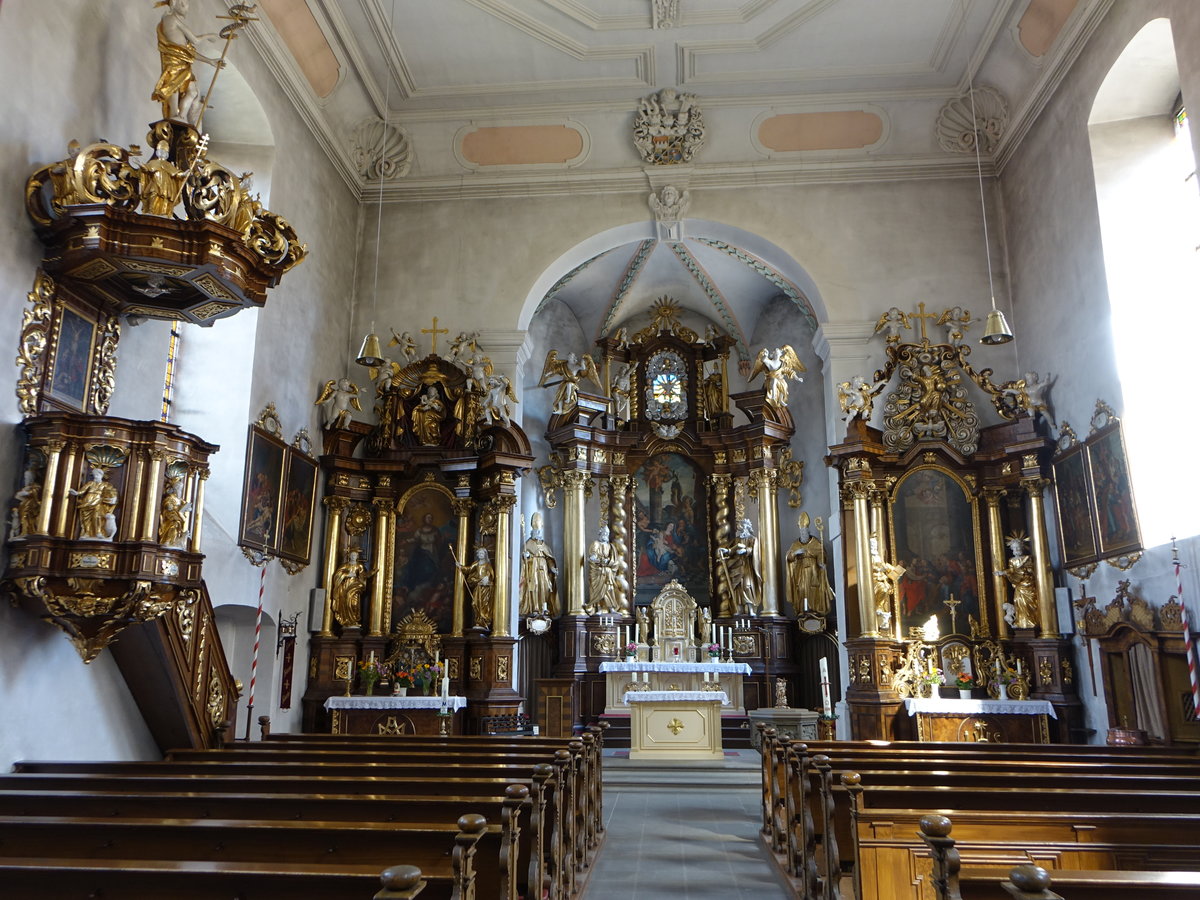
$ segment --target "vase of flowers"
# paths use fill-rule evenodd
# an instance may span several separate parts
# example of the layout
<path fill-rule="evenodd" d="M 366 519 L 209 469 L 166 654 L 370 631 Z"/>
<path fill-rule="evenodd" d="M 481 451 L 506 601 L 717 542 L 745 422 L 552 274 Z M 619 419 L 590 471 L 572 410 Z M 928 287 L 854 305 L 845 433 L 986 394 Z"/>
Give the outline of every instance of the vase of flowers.
<path fill-rule="evenodd" d="M 410 670 L 397 668 L 393 675 L 393 694 L 397 696 L 406 696 L 409 688 L 413 687 L 414 683 L 414 678 L 413 674 Z"/>
<path fill-rule="evenodd" d="M 922 697 L 932 698 L 935 694 L 938 686 L 944 683 L 943 674 L 941 670 L 932 666 L 923 673 L 920 680 L 921 692 Z"/>
<path fill-rule="evenodd" d="M 704 650 L 708 655 L 711 660 L 717 660 L 720 658 L 722 649 L 720 645 L 716 643 L 711 643 L 704 645 Z"/>
<path fill-rule="evenodd" d="M 365 695 L 369 696 L 373 695 L 375 684 L 382 679 L 386 678 L 389 674 L 388 667 L 385 663 L 372 658 L 361 661 L 358 666 L 360 681 L 364 688 Z"/>
<path fill-rule="evenodd" d="M 428 696 L 433 694 L 436 686 L 440 680 L 444 671 L 441 663 L 424 663 L 415 667 L 412 672 L 413 677 L 422 694 Z"/>
<path fill-rule="evenodd" d="M 970 672 L 961 671 L 956 674 L 955 684 L 959 691 L 960 699 L 971 699 L 973 689 L 975 685 L 974 677 Z"/>
<path fill-rule="evenodd" d="M 997 688 L 997 700 L 1009 700 L 1008 692 L 1010 684 L 1017 678 L 1017 674 L 1015 670 L 1007 668 L 997 668 L 997 672 L 994 683 Z"/>

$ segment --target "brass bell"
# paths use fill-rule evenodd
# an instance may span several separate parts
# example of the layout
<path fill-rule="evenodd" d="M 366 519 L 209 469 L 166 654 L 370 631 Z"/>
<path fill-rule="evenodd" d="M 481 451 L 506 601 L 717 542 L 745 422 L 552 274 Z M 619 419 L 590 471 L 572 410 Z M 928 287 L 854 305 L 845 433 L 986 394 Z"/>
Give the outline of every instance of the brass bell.
<path fill-rule="evenodd" d="M 372 330 L 365 337 L 356 360 L 357 364 L 367 367 L 377 367 L 384 364 L 378 335 Z"/>
<path fill-rule="evenodd" d="M 997 345 L 1011 342 L 1014 337 L 1002 311 L 993 307 L 987 316 L 985 329 L 983 335 L 980 339 L 980 343 L 987 345 Z"/>

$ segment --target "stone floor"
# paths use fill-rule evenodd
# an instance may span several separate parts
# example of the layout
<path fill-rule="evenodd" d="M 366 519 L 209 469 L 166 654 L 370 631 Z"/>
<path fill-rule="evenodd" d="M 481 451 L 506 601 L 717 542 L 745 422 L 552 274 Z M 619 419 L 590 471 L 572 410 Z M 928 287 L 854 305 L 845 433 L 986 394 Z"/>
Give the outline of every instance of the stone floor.
<path fill-rule="evenodd" d="M 756 751 L 727 751 L 725 762 L 631 762 L 624 751 L 605 751 L 604 790 L 606 840 L 588 880 L 586 900 L 740 900 L 786 900 L 789 896 L 757 838 L 761 820 L 759 755 Z"/>

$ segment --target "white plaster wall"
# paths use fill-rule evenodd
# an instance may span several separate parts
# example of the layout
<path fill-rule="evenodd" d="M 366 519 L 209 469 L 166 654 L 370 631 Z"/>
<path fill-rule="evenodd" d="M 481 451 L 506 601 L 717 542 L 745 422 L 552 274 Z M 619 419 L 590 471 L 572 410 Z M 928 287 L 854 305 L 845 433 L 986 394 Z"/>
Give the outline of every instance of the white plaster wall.
<path fill-rule="evenodd" d="M 304 426 L 319 444 L 319 429 L 313 402 L 318 379 L 344 371 L 358 207 L 269 72 L 245 41 L 234 49 L 234 62 L 267 111 L 276 146 L 269 207 L 290 219 L 309 246 L 311 256 L 268 295 L 266 311 L 214 327 L 205 337 L 216 341 L 228 333 L 228 364 L 204 374 L 219 394 L 241 395 L 241 402 L 198 416 L 180 415 L 180 425 L 208 439 L 222 430 L 223 451 L 215 457 L 205 529 L 206 579 L 215 604 L 255 605 L 259 576 L 235 548 L 245 427 L 267 401 L 274 399 L 288 439 Z M 41 253 L 21 203 L 25 178 L 37 166 L 63 157 L 70 138 L 145 144 L 146 127 L 160 112 L 148 96 L 160 70 L 153 32 L 161 12 L 151 5 L 99 0 L 7 0 L 0 9 L 0 82 L 9 86 L 0 105 L 0 344 L 15 355 L 21 314 Z M 0 714 L 7 726 L 0 731 L 0 767 L 20 758 L 152 758 L 158 753 L 109 655 L 86 667 L 61 632 L 6 604 L 0 604 Z M 157 419 L 166 349 L 166 322 L 123 329 L 112 414 Z M 0 389 L 10 399 L 0 402 L 0 486 L 15 484 L 19 445 L 14 366 L 0 372 Z M 315 566 L 292 578 L 274 564 L 268 572 L 266 605 L 271 619 L 308 606 L 308 591 L 318 582 Z M 255 714 L 272 714 L 276 730 L 298 729 L 300 686 L 290 715 L 277 711 L 278 678 L 268 665 L 266 685 L 261 671 Z M 191 22 L 210 20 L 225 7 L 215 0 L 192 5 Z M 296 681 L 302 685 L 307 668 L 307 639 L 297 646 Z M 237 653 L 246 645 L 240 632 L 230 642 Z"/>
<path fill-rule="evenodd" d="M 1013 318 L 1020 368 L 1059 373 L 1050 397 L 1057 417 L 1068 421 L 1084 437 L 1097 399 L 1103 399 L 1121 413 L 1123 399 L 1116 371 L 1097 199 L 1087 121 L 1097 89 L 1126 45 L 1149 20 L 1164 16 L 1171 18 L 1184 101 L 1192 109 L 1200 108 L 1200 5 L 1190 0 L 1145 0 L 1115 4 L 1001 175 L 1005 220 L 1005 238 L 1012 272 Z M 1168 547 L 1151 548 L 1130 573 L 1102 564 L 1087 584 L 1088 594 L 1097 597 L 1101 607 L 1113 597 L 1117 580 L 1128 578 L 1152 605 L 1159 606 L 1176 590 Z M 1080 684 L 1088 727 L 1095 729 L 1093 740 L 1103 742 L 1108 722 L 1104 699 L 1092 695 L 1082 640 L 1076 638 Z M 1200 621 L 1200 584 L 1195 563 L 1200 543 L 1194 536 L 1181 536 L 1185 597 L 1192 622 Z M 1182 411 L 1178 422 L 1159 422 L 1165 465 L 1178 466 L 1180 461 L 1169 437 L 1173 428 L 1185 427 L 1189 420 Z M 1068 631 L 1074 616 L 1060 608 L 1063 631 Z M 1073 596 L 1079 596 L 1079 582 L 1065 575 Z M 1199 131 L 1193 117 L 1193 137 Z"/>

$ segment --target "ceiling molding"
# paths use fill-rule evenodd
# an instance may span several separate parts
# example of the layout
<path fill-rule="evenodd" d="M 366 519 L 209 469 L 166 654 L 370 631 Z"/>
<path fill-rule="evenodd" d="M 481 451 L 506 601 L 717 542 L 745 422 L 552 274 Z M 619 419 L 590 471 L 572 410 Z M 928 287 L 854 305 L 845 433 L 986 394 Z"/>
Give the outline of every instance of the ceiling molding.
<path fill-rule="evenodd" d="M 975 160 L 958 154 L 934 154 L 923 156 L 841 159 L 787 159 L 730 164 L 696 165 L 688 189 L 721 189 L 771 187 L 811 184 L 859 183 L 950 178 L 977 178 Z M 383 202 L 422 202 L 459 199 L 479 199 L 578 195 L 592 193 L 646 193 L 646 178 L 641 168 L 549 173 L 538 177 L 525 173 L 496 173 L 409 178 L 383 185 Z M 985 177 L 995 174 L 991 162 L 985 158 L 983 168 Z M 376 193 L 365 196 L 364 202 L 374 202 Z"/>
<path fill-rule="evenodd" d="M 577 60 L 609 60 L 641 57 L 653 49 L 648 44 L 631 45 L 608 45 L 590 48 L 586 44 L 573 39 L 529 15 L 521 12 L 502 0 L 463 0 L 473 6 L 544 44 Z"/>
<path fill-rule="evenodd" d="M 648 239 L 641 242 L 634 253 L 617 283 L 606 314 L 601 323 L 596 339 L 606 336 L 616 322 L 619 311 L 650 256 L 660 243 L 654 239 Z"/>
<path fill-rule="evenodd" d="M 734 336 L 740 359 L 749 360 L 750 354 L 745 333 L 730 308 L 724 295 L 700 262 L 682 241 L 671 241 L 668 245 L 681 264 L 685 268 L 700 287 L 718 315 L 727 332 Z"/>
<path fill-rule="evenodd" d="M 601 16 L 574 0 L 540 0 L 545 4 L 592 31 L 647 30 L 652 28 L 653 18 L 649 11 L 645 15 Z M 779 0 L 751 0 L 738 8 L 727 10 L 716 10 L 688 13 L 685 6 L 677 27 L 722 25 L 740 25 L 748 23 L 775 4 Z"/>
<path fill-rule="evenodd" d="M 417 91 L 415 79 L 396 40 L 395 30 L 389 17 L 383 8 L 382 0 L 359 0 L 360 6 L 365 16 L 373 38 L 382 52 L 391 76 L 399 88 L 401 98 L 413 97 Z M 369 68 L 363 71 L 365 79 L 371 77 Z"/>
<path fill-rule="evenodd" d="M 994 155 L 996 172 L 1002 173 L 1014 156 L 1028 133 L 1059 87 L 1088 42 L 1116 0 L 1100 0 L 1083 15 L 1075 17 L 1065 28 L 1067 34 L 1058 36 L 1058 50 L 1052 63 L 1046 67 L 1042 75 L 1015 112 Z"/>

